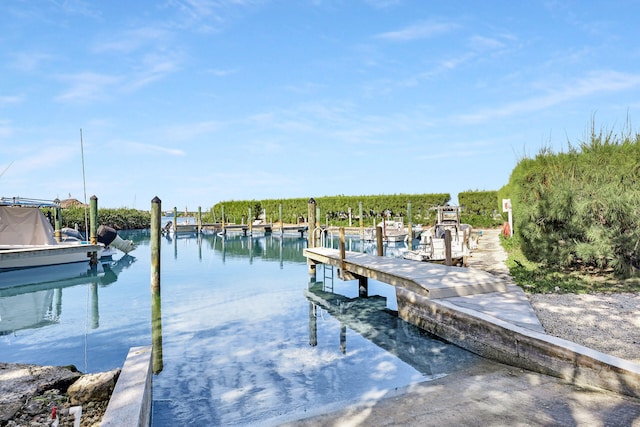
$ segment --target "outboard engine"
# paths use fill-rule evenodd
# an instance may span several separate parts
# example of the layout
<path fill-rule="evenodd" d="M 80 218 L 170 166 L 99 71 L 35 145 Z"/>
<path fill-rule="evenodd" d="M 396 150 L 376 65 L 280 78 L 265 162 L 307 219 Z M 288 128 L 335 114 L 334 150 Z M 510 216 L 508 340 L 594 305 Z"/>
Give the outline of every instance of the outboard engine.
<path fill-rule="evenodd" d="M 136 248 L 135 243 L 131 240 L 123 240 L 119 235 L 118 237 L 117 232 L 114 228 L 102 225 L 99 225 L 97 232 L 97 238 L 98 242 L 103 244 L 106 246 L 111 246 L 116 248 L 127 254 Z"/>

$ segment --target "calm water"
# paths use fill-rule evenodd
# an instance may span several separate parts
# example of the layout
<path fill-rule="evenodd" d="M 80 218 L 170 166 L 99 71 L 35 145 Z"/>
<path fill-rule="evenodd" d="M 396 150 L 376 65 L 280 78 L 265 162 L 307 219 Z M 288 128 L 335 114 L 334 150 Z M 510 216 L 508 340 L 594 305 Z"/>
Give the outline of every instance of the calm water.
<path fill-rule="evenodd" d="M 273 424 L 334 409 L 357 400 L 379 398 L 388 390 L 439 377 L 477 362 L 476 356 L 432 338 L 397 318 L 394 288 L 371 280 L 368 298 L 358 298 L 357 282 L 342 282 L 319 267 L 316 280 L 310 280 L 302 251 L 307 242 L 294 236 L 223 237 L 215 236 L 162 238 L 161 285 L 162 370 L 153 378 L 153 426 Z M 0 290 L 0 361 L 54 365 L 75 364 L 82 372 L 96 372 L 121 367 L 131 346 L 151 345 L 151 306 L 148 232 L 120 233 L 139 244 L 132 257 L 126 256 L 94 273 L 81 266 L 72 278 L 58 279 L 54 276 L 69 269 L 51 269 L 41 272 L 48 282 Z M 33 273 L 21 278 L 0 275 L 0 281 L 29 281 Z M 358 240 L 347 242 L 351 250 L 360 250 Z"/>

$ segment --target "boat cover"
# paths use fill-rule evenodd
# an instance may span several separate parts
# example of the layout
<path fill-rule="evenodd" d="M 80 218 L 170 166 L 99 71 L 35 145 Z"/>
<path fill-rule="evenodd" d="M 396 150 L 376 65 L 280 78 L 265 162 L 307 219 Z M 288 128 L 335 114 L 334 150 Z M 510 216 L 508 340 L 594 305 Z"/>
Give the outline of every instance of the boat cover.
<path fill-rule="evenodd" d="M 20 207 L 0 206 L 0 245 L 54 245 L 57 243 L 54 237 L 54 231 L 51 224 L 39 209 L 35 208 Z"/>

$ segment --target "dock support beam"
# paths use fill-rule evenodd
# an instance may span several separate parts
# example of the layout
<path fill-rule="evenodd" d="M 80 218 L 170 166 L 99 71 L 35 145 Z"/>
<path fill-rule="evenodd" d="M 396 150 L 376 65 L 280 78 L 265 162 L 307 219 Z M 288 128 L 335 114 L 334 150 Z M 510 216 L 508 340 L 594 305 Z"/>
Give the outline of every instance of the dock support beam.
<path fill-rule="evenodd" d="M 408 229 L 408 248 L 409 250 L 413 250 L 413 241 L 412 220 L 411 203 L 409 200 L 407 203 L 407 207 Z"/>
<path fill-rule="evenodd" d="M 307 246 L 311 248 L 315 247 L 315 235 L 316 213 L 316 202 L 314 198 L 310 198 L 308 202 L 308 219 L 307 223 L 308 233 L 308 242 Z M 307 261 L 309 274 L 315 277 L 316 273 L 316 265 L 308 259 Z"/>
<path fill-rule="evenodd" d="M 452 256 L 451 239 L 452 239 L 451 235 L 451 231 L 447 229 L 445 232 L 444 240 L 445 246 L 445 265 L 447 266 L 451 266 L 452 264 Z"/>
<path fill-rule="evenodd" d="M 364 243 L 363 245 L 364 239 L 364 230 L 363 209 L 363 203 L 359 201 L 359 220 L 360 234 L 361 250 L 363 253 L 364 249 Z"/>
<path fill-rule="evenodd" d="M 382 227 L 378 226 L 376 228 L 376 237 L 377 255 L 379 256 L 383 256 L 384 254 L 383 239 L 383 234 Z"/>
<path fill-rule="evenodd" d="M 97 244 L 97 233 L 98 211 L 98 200 L 97 196 L 93 195 L 90 199 L 89 219 L 90 225 L 89 229 L 90 231 L 90 237 L 89 242 L 93 245 Z M 96 251 L 91 253 L 90 264 L 92 266 L 96 266 L 98 263 L 98 256 Z"/>
<path fill-rule="evenodd" d="M 62 222 L 61 213 L 60 200 L 56 198 L 54 201 L 55 205 L 56 205 L 54 211 L 54 236 L 56 241 L 59 242 L 61 241 L 61 236 Z"/>
<path fill-rule="evenodd" d="M 177 235 L 177 207 L 174 207 L 173 210 L 173 219 L 174 217 L 173 226 L 174 236 Z"/>
<path fill-rule="evenodd" d="M 198 215 L 197 224 L 198 234 L 201 234 L 202 230 L 202 213 L 201 206 L 198 206 Z"/>

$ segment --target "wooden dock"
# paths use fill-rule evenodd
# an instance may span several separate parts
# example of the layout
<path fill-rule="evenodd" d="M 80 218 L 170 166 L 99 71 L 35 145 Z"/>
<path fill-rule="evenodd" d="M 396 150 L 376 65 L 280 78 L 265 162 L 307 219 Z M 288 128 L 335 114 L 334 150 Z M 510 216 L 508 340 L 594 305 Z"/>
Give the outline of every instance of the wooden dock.
<path fill-rule="evenodd" d="M 358 279 L 362 287 L 369 278 L 397 287 L 401 287 L 432 299 L 465 296 L 493 292 L 507 292 L 507 286 L 504 281 L 491 274 L 481 270 L 394 258 L 385 257 L 346 251 L 344 259 L 341 259 L 339 249 L 317 247 L 304 249 L 304 253 L 310 265 L 325 264 L 339 268 L 339 277 L 344 280 L 351 280 Z"/>
<path fill-rule="evenodd" d="M 307 230 L 306 224 L 290 226 L 280 226 L 269 223 L 257 224 L 240 224 L 224 223 L 226 224 L 218 223 L 204 223 L 200 226 L 204 229 L 207 229 L 226 234 L 228 232 L 240 232 L 246 236 L 249 232 L 253 233 L 254 231 L 266 234 L 277 232 L 283 233 L 286 232 L 298 232 L 302 238 Z"/>

